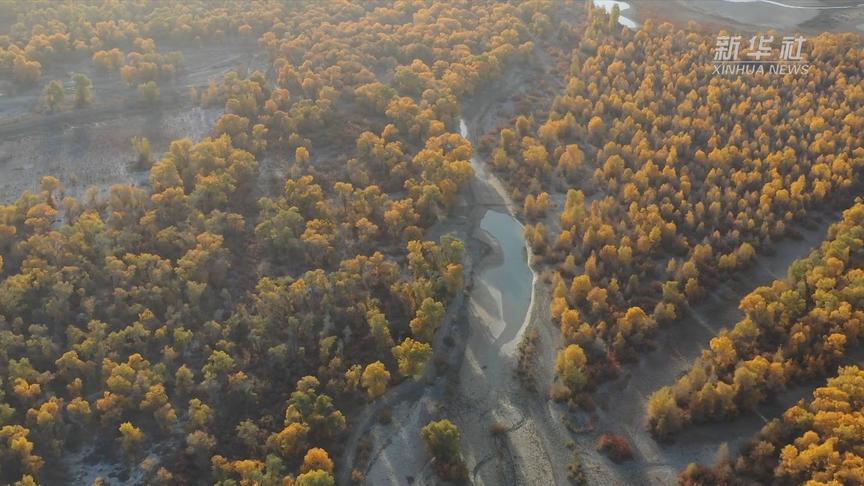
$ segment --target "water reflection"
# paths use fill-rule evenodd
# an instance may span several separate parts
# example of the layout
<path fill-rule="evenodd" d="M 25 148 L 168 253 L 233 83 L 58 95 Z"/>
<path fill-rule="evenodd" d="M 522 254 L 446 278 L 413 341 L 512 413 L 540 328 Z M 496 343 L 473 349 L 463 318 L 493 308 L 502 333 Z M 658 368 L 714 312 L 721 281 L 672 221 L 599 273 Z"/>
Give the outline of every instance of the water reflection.
<path fill-rule="evenodd" d="M 532 288 L 532 273 L 528 265 L 521 224 L 510 215 L 491 210 L 486 212 L 479 226 L 497 241 L 501 250 L 501 262 L 493 265 L 482 273 L 481 278 L 490 288 L 500 292 L 502 318 L 505 324 L 501 334 L 497 336 L 497 342 L 502 345 L 513 342 L 523 324 L 530 305 Z"/>

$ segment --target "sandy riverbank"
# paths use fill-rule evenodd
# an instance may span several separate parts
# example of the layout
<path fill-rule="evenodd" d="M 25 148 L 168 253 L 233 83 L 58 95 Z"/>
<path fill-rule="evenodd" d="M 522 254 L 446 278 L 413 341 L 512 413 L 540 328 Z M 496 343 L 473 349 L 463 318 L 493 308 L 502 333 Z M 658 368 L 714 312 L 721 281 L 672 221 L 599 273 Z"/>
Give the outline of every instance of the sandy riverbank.
<path fill-rule="evenodd" d="M 476 159 L 472 162 L 476 176 L 450 216 L 428 230 L 426 237 L 433 240 L 449 232 L 466 242 L 466 291 L 464 303 L 452 302 L 444 325 L 436 337 L 434 363 L 421 381 L 403 382 L 367 408 L 351 426 L 352 432 L 337 472 L 337 484 L 347 484 L 351 468 L 356 467 L 365 473 L 367 484 L 433 484 L 437 483 L 418 430 L 430 420 L 447 417 L 461 427 L 463 452 L 473 484 L 565 484 L 567 461 L 559 462 L 550 459 L 550 450 L 563 448 L 534 425 L 548 415 L 544 399 L 534 400 L 522 387 L 515 374 L 517 345 L 527 327 L 533 324 L 537 309 L 548 311 L 548 288 L 542 290 L 528 264 L 530 257 L 525 247 L 521 224 L 512 216 L 517 211 L 503 185 L 482 160 Z M 464 133 L 473 143 L 477 155 L 478 139 L 512 116 L 513 100 L 533 73 L 546 71 L 551 60 L 548 55 L 539 55 L 531 64 L 515 67 L 492 86 L 462 105 L 467 124 Z M 368 464 L 354 464 L 354 454 L 364 437 L 372 445 Z M 378 424 L 375 417 L 388 408 L 393 418 L 389 425 Z M 497 423 L 507 432 L 493 435 L 490 428 Z M 514 280 L 524 285 L 521 289 L 506 285 Z M 515 273 L 497 272 L 506 266 L 508 271 L 521 266 Z"/>
<path fill-rule="evenodd" d="M 512 216 L 513 205 L 506 196 L 502 185 L 480 160 L 474 159 L 476 176 L 471 185 L 467 217 L 446 222 L 430 231 L 430 235 L 451 232 L 468 242 L 468 258 L 475 262 L 468 285 L 471 291 L 456 324 L 468 333 L 457 335 L 464 350 L 462 356 L 446 364 L 451 372 L 438 376 L 417 401 L 405 401 L 395 406 L 391 425 L 373 425 L 369 434 L 376 446 L 366 474 L 368 484 L 400 484 L 403 480 L 416 484 L 433 484 L 437 481 L 430 468 L 418 430 L 429 420 L 445 417 L 455 421 L 462 431 L 463 453 L 473 484 L 553 484 L 556 479 L 544 445 L 531 430 L 536 410 L 526 410 L 520 396 L 521 386 L 515 375 L 516 346 L 531 316 L 535 275 L 528 265 L 529 257 L 521 235 L 522 227 Z M 496 424 L 507 431 L 494 435 L 489 430 Z"/>

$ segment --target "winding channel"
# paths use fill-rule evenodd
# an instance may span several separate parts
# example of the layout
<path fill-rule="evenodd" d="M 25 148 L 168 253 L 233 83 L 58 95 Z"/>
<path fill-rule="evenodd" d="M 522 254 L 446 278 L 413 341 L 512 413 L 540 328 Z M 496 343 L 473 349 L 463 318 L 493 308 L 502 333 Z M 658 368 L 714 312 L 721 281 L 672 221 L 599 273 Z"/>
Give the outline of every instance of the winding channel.
<path fill-rule="evenodd" d="M 338 484 L 347 484 L 351 466 L 363 471 L 368 485 L 433 484 L 437 482 L 419 432 L 428 421 L 444 418 L 454 421 L 462 430 L 462 448 L 471 483 L 481 485 L 528 484 L 563 484 L 548 451 L 555 444 L 536 428 L 538 423 L 551 418 L 541 400 L 526 396 L 515 374 L 517 346 L 532 317 L 533 303 L 538 292 L 537 276 L 529 264 L 531 256 L 524 239 L 522 225 L 514 216 L 514 207 L 502 186 L 483 160 L 475 156 L 471 160 L 475 176 L 452 215 L 428 231 L 427 238 L 436 239 L 445 234 L 454 234 L 466 243 L 466 284 L 464 296 L 451 303 L 445 323 L 436 337 L 435 355 L 422 380 L 403 382 L 367 408 L 356 423 L 347 443 L 342 468 L 337 474 Z M 368 464 L 354 458 L 361 438 L 366 433 L 371 441 Z M 378 423 L 375 418 L 386 408 L 393 414 L 389 424 Z M 460 134 L 470 140 L 468 125 L 460 119 Z M 503 430 L 492 434 L 493 426 Z"/>
<path fill-rule="evenodd" d="M 619 378 L 601 386 L 595 395 L 598 407 L 594 412 L 570 414 L 562 406 L 549 401 L 544 393 L 555 379 L 551 368 L 561 337 L 549 322 L 548 285 L 540 282 L 530 264 L 531 256 L 511 202 L 500 182 L 480 157 L 471 157 L 475 176 L 452 215 L 429 230 L 426 237 L 437 240 L 442 234 L 453 234 L 466 243 L 466 290 L 450 304 L 444 324 L 436 336 L 434 357 L 422 379 L 405 381 L 368 406 L 354 422 L 337 475 L 338 484 L 348 484 L 352 467 L 365 474 L 367 485 L 438 484 L 419 431 L 428 421 L 447 418 L 457 423 L 462 433 L 462 450 L 472 485 L 539 485 L 568 484 L 567 467 L 575 453 L 579 455 L 590 484 L 672 484 L 679 470 L 691 462 L 711 463 L 720 445 L 726 442 L 732 452 L 764 424 L 764 417 L 775 416 L 811 389 L 807 385 L 791 390 L 730 423 L 694 426 L 671 444 L 657 444 L 644 429 L 644 409 L 648 394 L 672 381 L 689 366 L 720 328 L 733 325 L 740 317 L 738 300 L 754 288 L 784 275 L 789 265 L 818 245 L 836 214 L 825 214 L 811 229 L 802 228 L 798 239 L 786 238 L 775 243 L 771 254 L 761 255 L 755 264 L 730 281 L 723 282 L 702 302 L 691 307 L 680 320 L 658 333 L 655 351 L 643 354 L 638 363 L 627 365 Z M 540 333 L 537 368 L 540 392 L 527 392 L 515 376 L 516 348 L 529 324 Z M 593 448 L 598 436 L 605 432 L 621 433 L 634 445 L 635 460 L 615 465 Z M 369 438 L 368 461 L 355 458 L 362 437 Z M 377 421 L 384 410 L 390 410 L 393 419 L 385 425 Z M 584 430 L 573 435 L 562 425 L 567 421 Z M 471 140 L 467 123 L 460 120 L 460 134 Z"/>

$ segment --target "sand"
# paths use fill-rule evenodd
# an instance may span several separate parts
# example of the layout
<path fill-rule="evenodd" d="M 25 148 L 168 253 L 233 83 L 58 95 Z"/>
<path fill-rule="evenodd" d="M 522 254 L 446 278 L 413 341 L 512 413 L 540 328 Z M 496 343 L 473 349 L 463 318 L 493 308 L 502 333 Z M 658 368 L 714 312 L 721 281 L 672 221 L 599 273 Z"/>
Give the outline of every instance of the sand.
<path fill-rule="evenodd" d="M 210 134 L 216 119 L 223 112 L 222 108 L 202 108 L 194 105 L 189 95 L 190 88 L 205 86 L 210 79 L 221 79 L 225 72 L 235 68 L 252 69 L 265 67 L 263 56 L 251 55 L 255 45 L 226 44 L 185 49 L 186 65 L 173 82 L 160 83 L 161 100 L 153 105 L 144 105 L 117 75 L 107 75 L 95 71 L 90 60 L 82 59 L 63 66 L 56 66 L 44 75 L 44 79 L 66 79 L 71 72 L 84 72 L 93 79 L 94 102 L 91 107 L 75 110 L 70 107 L 53 114 L 32 112 L 38 103 L 38 94 L 33 90 L 15 95 L 7 94 L 0 95 L 0 203 L 11 203 L 25 190 L 37 190 L 41 178 L 47 175 L 58 177 L 69 195 L 81 197 L 89 186 L 93 186 L 104 192 L 110 185 L 118 183 L 149 185 L 148 169 L 137 166 L 130 140 L 133 136 L 145 136 L 151 141 L 153 158 L 158 158 L 173 140 L 188 137 L 196 141 Z"/>
<path fill-rule="evenodd" d="M 858 0 L 632 0 L 627 15 L 640 24 L 649 18 L 659 21 L 669 21 L 684 27 L 691 20 L 701 24 L 704 29 L 711 31 L 718 31 L 724 29 L 730 32 L 764 32 L 770 29 L 776 29 L 779 34 L 800 32 L 814 35 L 825 31 L 838 32 L 864 32 L 864 2 Z"/>

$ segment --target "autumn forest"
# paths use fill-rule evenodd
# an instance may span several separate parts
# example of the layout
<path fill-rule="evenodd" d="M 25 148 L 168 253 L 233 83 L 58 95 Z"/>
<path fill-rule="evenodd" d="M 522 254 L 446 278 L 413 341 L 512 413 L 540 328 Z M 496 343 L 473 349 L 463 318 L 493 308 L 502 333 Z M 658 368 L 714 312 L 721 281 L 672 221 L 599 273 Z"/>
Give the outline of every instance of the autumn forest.
<path fill-rule="evenodd" d="M 864 483 L 864 198 L 864 46 L 861 32 L 822 28 L 817 20 L 783 29 L 737 21 L 665 19 L 650 2 L 530 1 L 0 0 L 0 484 L 294 486 L 441 484 L 518 484 L 847 485 Z M 749 37 L 801 35 L 807 73 L 722 75 L 713 70 L 719 36 L 741 35 L 741 55 L 753 54 Z"/>

